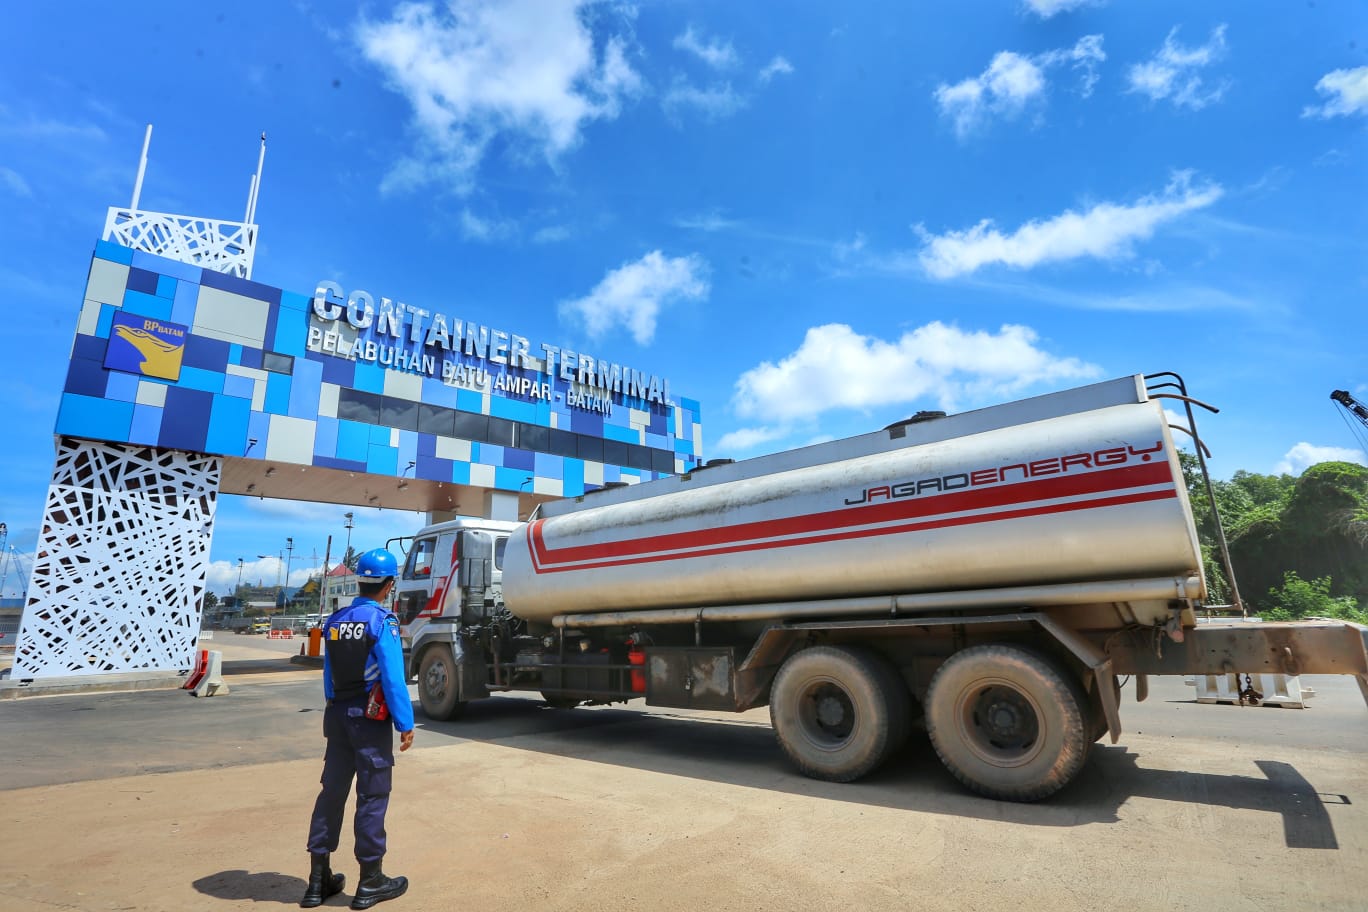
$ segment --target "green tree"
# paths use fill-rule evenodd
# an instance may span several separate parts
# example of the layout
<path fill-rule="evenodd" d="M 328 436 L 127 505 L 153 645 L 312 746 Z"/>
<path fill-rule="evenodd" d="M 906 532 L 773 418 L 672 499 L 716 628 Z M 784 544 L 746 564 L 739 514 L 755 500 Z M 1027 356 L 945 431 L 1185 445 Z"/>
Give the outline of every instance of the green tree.
<path fill-rule="evenodd" d="M 1269 592 L 1286 585 L 1284 574 L 1292 570 L 1303 580 L 1329 580 L 1329 594 L 1351 597 L 1361 604 L 1368 604 L 1368 468 L 1344 462 L 1327 462 L 1310 467 L 1298 477 L 1284 499 L 1260 504 L 1240 517 L 1228 530 L 1233 564 L 1244 589 L 1251 592 Z M 1267 597 L 1259 597 L 1259 607 L 1266 607 Z"/>
<path fill-rule="evenodd" d="M 1289 498 L 1296 482 L 1296 478 L 1290 474 L 1265 475 L 1238 470 L 1232 476 L 1230 483 L 1244 492 L 1250 499 L 1254 505 L 1265 505 L 1283 503 Z"/>
<path fill-rule="evenodd" d="M 211 591 L 207 591 L 203 597 L 202 608 L 206 610 L 217 607 L 219 603 L 219 599 L 217 595 Z"/>
<path fill-rule="evenodd" d="M 1211 509 L 1211 501 L 1202 478 L 1200 464 L 1195 454 L 1179 450 L 1179 458 L 1201 546 L 1203 561 L 1203 571 L 1208 584 L 1211 603 L 1230 603 L 1233 597 L 1221 559 L 1218 543 L 1217 528 Z M 1213 479 L 1212 489 L 1221 521 L 1229 538 L 1231 523 L 1250 510 L 1253 505 L 1247 493 L 1241 488 L 1231 483 Z"/>
<path fill-rule="evenodd" d="M 1202 480 L 1200 466 L 1196 456 L 1185 451 L 1179 451 L 1180 462 L 1199 534 L 1203 541 L 1215 544 L 1216 538 L 1216 529 L 1206 488 Z M 1220 518 L 1229 535 L 1230 526 L 1255 507 L 1255 502 L 1244 487 L 1235 483 L 1213 479 L 1212 488 Z"/>
<path fill-rule="evenodd" d="M 1270 608 L 1272 596 L 1260 593 L 1280 592 L 1288 585 L 1284 574 L 1292 570 L 1304 586 L 1306 580 L 1326 580 L 1327 592 L 1335 597 L 1348 596 L 1362 605 L 1368 605 L 1368 468 L 1348 463 L 1333 462 L 1314 465 L 1298 477 L 1236 471 L 1229 481 L 1213 480 L 1212 488 L 1242 594 L 1257 611 Z M 1216 546 L 1216 527 L 1196 456 L 1182 451 L 1179 457 L 1203 550 L 1204 568 L 1213 599 L 1226 600 L 1230 597 Z"/>

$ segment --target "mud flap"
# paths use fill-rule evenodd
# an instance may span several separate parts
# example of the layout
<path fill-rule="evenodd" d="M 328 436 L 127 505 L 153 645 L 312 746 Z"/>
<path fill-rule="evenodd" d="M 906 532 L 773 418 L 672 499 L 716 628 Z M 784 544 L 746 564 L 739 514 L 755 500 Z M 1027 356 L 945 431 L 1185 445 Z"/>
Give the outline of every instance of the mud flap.
<path fill-rule="evenodd" d="M 1116 744 L 1122 731 L 1119 716 L 1119 706 L 1115 689 L 1111 683 L 1115 674 L 1112 661 L 1103 651 L 1075 633 L 1042 614 L 1033 618 L 1037 623 L 1090 669 L 1094 677 L 1093 683 L 1106 721 L 1112 745 Z"/>
<path fill-rule="evenodd" d="M 458 699 L 462 702 L 485 698 L 491 695 L 487 688 L 488 676 L 488 668 L 483 658 L 478 652 L 466 650 L 461 639 L 458 635 L 451 645 L 452 651 L 457 671 Z"/>

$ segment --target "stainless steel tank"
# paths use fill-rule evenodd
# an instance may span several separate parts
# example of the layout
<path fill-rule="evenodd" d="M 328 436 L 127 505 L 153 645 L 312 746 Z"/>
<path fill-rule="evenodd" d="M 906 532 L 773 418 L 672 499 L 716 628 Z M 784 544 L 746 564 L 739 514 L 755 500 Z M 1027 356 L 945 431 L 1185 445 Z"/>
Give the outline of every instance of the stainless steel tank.
<path fill-rule="evenodd" d="M 541 622 L 562 614 L 926 592 L 1167 576 L 1201 576 L 1200 551 L 1165 414 L 1137 385 L 1114 380 L 1105 395 L 1041 398 L 830 443 L 805 458 L 782 454 L 547 506 L 547 514 L 511 534 L 503 570 L 504 599 L 516 615 Z"/>

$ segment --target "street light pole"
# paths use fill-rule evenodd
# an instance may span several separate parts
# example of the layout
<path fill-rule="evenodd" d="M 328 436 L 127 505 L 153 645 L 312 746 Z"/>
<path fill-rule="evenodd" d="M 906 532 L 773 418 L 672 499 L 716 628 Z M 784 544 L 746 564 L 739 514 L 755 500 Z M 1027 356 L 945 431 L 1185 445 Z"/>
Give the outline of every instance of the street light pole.
<path fill-rule="evenodd" d="M 350 557 L 350 539 L 351 531 L 354 525 L 354 515 L 351 511 L 344 514 L 345 521 L 344 526 L 347 530 L 346 549 L 344 552 L 343 563 Z"/>
<path fill-rule="evenodd" d="M 289 588 L 290 567 L 292 563 L 293 541 L 293 537 L 287 537 L 287 549 L 289 556 L 287 560 L 287 565 L 285 577 L 285 587 Z"/>
<path fill-rule="evenodd" d="M 238 559 L 239 569 L 237 587 L 234 593 L 235 606 L 241 614 L 241 596 L 242 576 L 244 563 L 244 559 L 240 557 Z"/>
<path fill-rule="evenodd" d="M 280 596 L 280 575 L 283 568 L 283 552 L 279 552 L 277 559 L 277 602 L 279 602 Z M 258 554 L 258 559 L 269 559 L 269 554 Z"/>
<path fill-rule="evenodd" d="M 0 598 L 4 598 L 4 586 L 7 581 L 8 574 L 9 552 L 7 548 L 7 524 L 0 521 Z"/>

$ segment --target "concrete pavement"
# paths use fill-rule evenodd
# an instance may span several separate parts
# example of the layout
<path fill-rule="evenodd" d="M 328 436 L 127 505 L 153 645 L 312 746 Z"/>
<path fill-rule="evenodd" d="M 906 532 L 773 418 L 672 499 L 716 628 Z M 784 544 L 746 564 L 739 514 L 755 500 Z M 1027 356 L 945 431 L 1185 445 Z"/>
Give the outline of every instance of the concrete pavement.
<path fill-rule="evenodd" d="M 459 723 L 420 722 L 414 750 L 398 756 L 387 868 L 413 879 L 410 892 L 385 910 L 596 910 L 618 906 L 656 910 L 1011 910 L 1017 912 L 1092 910 L 1362 910 L 1368 885 L 1368 715 L 1352 682 L 1324 678 L 1310 710 L 1200 706 L 1180 681 L 1160 680 L 1147 704 L 1122 706 L 1128 732 L 1119 746 L 1097 746 L 1078 782 L 1047 803 L 1016 805 L 984 800 L 961 791 L 920 737 L 887 768 L 859 784 L 835 785 L 804 779 L 786 765 L 761 710 L 738 715 L 606 707 L 556 711 L 520 696 L 477 703 Z M 322 762 L 318 672 L 291 666 L 280 644 L 240 638 L 228 696 L 199 700 L 174 692 L 39 697 L 0 704 L 0 819 L 5 829 L 5 863 L 0 868 L 0 910 L 241 910 L 297 904 L 308 865 L 302 842 Z M 356 883 L 345 836 L 338 866 Z"/>

